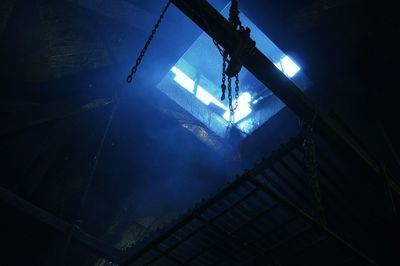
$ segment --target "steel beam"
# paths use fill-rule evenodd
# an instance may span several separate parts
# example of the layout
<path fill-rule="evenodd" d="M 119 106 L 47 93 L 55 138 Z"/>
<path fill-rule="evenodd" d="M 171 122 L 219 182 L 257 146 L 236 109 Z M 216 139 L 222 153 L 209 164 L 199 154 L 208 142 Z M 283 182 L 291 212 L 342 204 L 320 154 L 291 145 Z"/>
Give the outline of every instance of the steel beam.
<path fill-rule="evenodd" d="M 274 200 L 277 204 L 281 204 L 291 211 L 295 214 L 294 218 L 299 217 L 309 224 L 322 231 L 333 240 L 352 251 L 355 255 L 359 257 L 370 265 L 377 265 L 377 263 L 363 253 L 330 229 L 326 225 L 322 224 L 308 213 L 296 205 L 266 183 L 255 176 L 262 174 L 264 169 L 269 168 L 283 156 L 299 145 L 300 138 L 296 137 L 290 141 L 287 145 L 283 145 L 280 150 L 274 152 L 270 158 L 261 162 L 253 167 L 254 171 L 245 173 L 237 179 L 233 183 L 189 213 L 175 224 L 168 228 L 161 234 L 153 239 L 146 245 L 138 246 L 129 250 L 124 254 L 126 255 L 121 261 L 121 265 L 129 265 L 151 250 L 156 248 L 159 243 L 166 239 L 193 219 L 198 219 L 202 212 L 217 202 L 243 184 L 249 182 L 254 185 L 253 191 L 258 189 L 264 192 Z M 212 246 L 204 249 L 183 263 L 185 266 L 215 246 L 211 245 Z M 253 222 L 265 213 L 264 211 L 247 221 L 243 226 Z M 167 249 L 165 253 L 160 255 L 165 255 L 177 246 L 175 246 L 171 249 Z M 178 245 L 184 241 L 186 241 L 188 237 L 181 239 Z M 207 223 L 199 227 L 201 231 Z M 195 230 L 190 236 L 198 232 L 199 230 Z M 225 212 L 234 206 L 232 204 Z M 236 230 L 230 233 L 235 234 Z M 212 223 L 213 218 L 208 224 Z M 217 245 L 222 243 L 218 241 Z M 238 231 L 242 226 L 237 229 Z M 243 200 L 242 198 L 239 202 Z"/>
<path fill-rule="evenodd" d="M 378 162 L 368 154 L 346 130 L 332 118 L 325 113 L 314 103 L 289 79 L 280 71 L 273 64 L 260 50 L 255 49 L 254 53 L 243 60 L 243 65 L 258 79 L 292 110 L 302 119 L 309 119 L 315 116 L 315 127 L 319 134 L 335 146 L 340 146 L 344 149 L 346 153 L 354 155 L 358 158 L 370 169 L 380 176 L 380 166 Z M 172 3 L 212 38 L 228 51 L 231 51 L 237 39 L 239 38 L 235 30 L 224 17 L 205 0 L 171 0 Z"/>
<path fill-rule="evenodd" d="M 265 182 L 261 181 L 251 172 L 247 172 L 247 177 L 248 175 L 250 181 L 258 188 L 262 190 L 277 201 L 285 205 L 289 209 L 305 220 L 307 223 L 320 229 L 327 235 L 340 244 L 346 247 L 350 250 L 356 255 L 362 259 L 370 265 L 378 265 L 376 262 L 364 254 L 359 250 L 338 235 L 323 224 L 322 224 L 317 220 L 315 219 L 302 209 L 299 208 L 285 197 L 273 189 L 268 186 Z"/>
<path fill-rule="evenodd" d="M 125 257 L 121 261 L 120 265 L 128 265 L 132 263 L 146 253 L 154 248 L 160 243 L 176 232 L 178 230 L 194 219 L 197 219 L 198 215 L 223 198 L 228 195 L 245 182 L 247 178 L 246 176 L 241 176 L 234 181 L 209 199 L 194 209 L 189 212 L 184 216 L 176 223 L 164 229 L 161 235 L 155 237 L 148 242 L 148 244 L 140 246 L 135 246 L 126 252 Z"/>

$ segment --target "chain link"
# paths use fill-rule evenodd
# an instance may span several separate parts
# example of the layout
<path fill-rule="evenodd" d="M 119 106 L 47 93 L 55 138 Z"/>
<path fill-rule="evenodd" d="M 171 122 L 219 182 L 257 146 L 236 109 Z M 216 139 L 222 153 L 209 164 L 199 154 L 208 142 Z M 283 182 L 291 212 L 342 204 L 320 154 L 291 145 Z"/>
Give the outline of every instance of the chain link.
<path fill-rule="evenodd" d="M 225 100 L 226 96 L 225 97 L 226 91 L 226 75 L 225 71 L 227 66 L 227 56 L 228 56 L 227 52 L 223 52 L 223 57 L 222 74 L 222 78 L 221 91 L 222 89 L 221 101 Z"/>
<path fill-rule="evenodd" d="M 238 106 L 239 92 L 239 76 L 238 73 L 235 77 L 235 102 L 233 107 L 234 111 L 235 112 Z"/>
<path fill-rule="evenodd" d="M 216 47 L 221 55 L 222 56 L 224 56 L 225 52 L 224 50 L 218 43 L 214 38 L 213 41 L 213 42 Z"/>
<path fill-rule="evenodd" d="M 312 125 L 313 121 L 302 121 L 304 143 L 303 141 L 304 157 L 305 165 L 309 176 L 311 185 L 316 203 L 316 215 L 322 224 L 326 226 L 326 219 L 324 213 L 322 202 L 321 193 L 318 175 L 318 164 L 316 156 L 316 152 L 315 139 L 314 133 Z"/>
<path fill-rule="evenodd" d="M 229 108 L 232 116 L 234 113 L 234 112 L 232 104 L 232 90 L 231 79 L 232 78 L 228 77 L 228 92 Z"/>
<path fill-rule="evenodd" d="M 235 89 L 234 100 L 233 102 L 232 87 L 232 77 L 227 77 L 226 73 L 228 58 L 228 54 L 226 50 L 223 50 L 215 40 L 212 41 L 218 49 L 219 53 L 222 55 L 223 59 L 222 73 L 222 77 L 221 92 L 222 90 L 221 100 L 224 100 L 226 97 L 226 90 L 228 90 L 229 111 L 230 111 L 231 118 L 233 117 L 235 112 L 238 107 L 239 91 L 239 76 L 237 73 L 235 76 Z M 238 4 L 237 0 L 233 0 L 229 12 L 229 22 L 234 26 L 236 30 L 242 29 L 242 24 L 239 17 L 240 12 L 238 8 Z M 226 78 L 228 80 L 228 84 L 226 87 Z"/>
<path fill-rule="evenodd" d="M 222 80 L 221 89 L 222 91 L 221 100 L 224 100 L 226 97 L 226 90 L 228 90 L 228 97 L 229 107 L 231 119 L 233 117 L 238 104 L 239 90 L 239 84 L 238 75 L 235 76 L 236 80 L 235 81 L 235 101 L 233 101 L 232 88 L 232 79 L 231 77 L 227 77 L 226 72 L 228 58 L 228 54 L 225 50 L 223 53 L 222 75 Z M 226 83 L 226 79 L 227 81 L 227 86 Z"/>
<path fill-rule="evenodd" d="M 147 40 L 138 57 L 136 60 L 135 65 L 132 67 L 131 72 L 126 79 L 128 83 L 131 83 L 136 73 L 141 62 L 147 51 L 147 50 L 151 43 L 157 31 L 160 26 L 165 15 L 171 3 L 171 1 L 169 0 L 163 10 L 161 14 L 153 28 L 151 33 Z"/>
<path fill-rule="evenodd" d="M 242 23 L 241 23 L 239 15 L 240 13 L 238 5 L 238 1 L 236 0 L 232 0 L 231 2 L 231 6 L 229 12 L 229 19 L 228 19 L 231 24 L 237 29 L 241 27 L 242 27 Z"/>

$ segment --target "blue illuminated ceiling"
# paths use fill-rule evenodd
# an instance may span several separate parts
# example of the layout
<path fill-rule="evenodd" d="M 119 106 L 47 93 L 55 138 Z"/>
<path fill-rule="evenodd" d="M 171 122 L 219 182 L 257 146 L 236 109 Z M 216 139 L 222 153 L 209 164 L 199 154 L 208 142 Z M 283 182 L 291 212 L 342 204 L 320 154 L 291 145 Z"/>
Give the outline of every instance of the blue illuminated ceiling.
<path fill-rule="evenodd" d="M 243 68 L 239 75 L 240 81 L 240 94 L 236 111 L 234 117 L 230 117 L 227 100 L 220 101 L 221 93 L 220 89 L 222 70 L 222 57 L 207 34 L 202 33 L 159 83 L 157 87 L 168 96 L 219 136 L 225 138 L 229 127 L 231 123 L 245 135 L 249 135 L 282 109 L 285 105 L 247 70 Z M 301 89 L 305 90 L 308 86 L 308 80 L 302 72 L 300 67 L 288 56 L 281 51 L 265 34 L 242 13 L 240 17 L 243 24 L 251 29 L 251 38 L 256 41 L 257 48 L 267 56 L 275 65 L 279 69 Z M 229 6 L 226 6 L 221 13 L 226 17 L 228 16 Z"/>

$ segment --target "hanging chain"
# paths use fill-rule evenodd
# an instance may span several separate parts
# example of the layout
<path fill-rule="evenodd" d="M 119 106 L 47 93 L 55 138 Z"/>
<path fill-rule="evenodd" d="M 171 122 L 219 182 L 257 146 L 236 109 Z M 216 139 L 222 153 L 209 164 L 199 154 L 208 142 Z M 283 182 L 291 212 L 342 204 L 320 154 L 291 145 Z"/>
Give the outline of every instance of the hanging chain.
<path fill-rule="evenodd" d="M 316 215 L 321 223 L 322 225 L 326 225 L 326 221 L 323 208 L 319 181 L 318 174 L 318 165 L 317 161 L 316 154 L 315 138 L 312 124 L 315 117 L 311 120 L 302 122 L 303 137 L 304 139 L 303 144 L 305 165 L 307 170 L 307 174 L 309 175 L 311 185 L 316 203 Z"/>
<path fill-rule="evenodd" d="M 234 113 L 234 112 L 232 104 L 232 87 L 231 83 L 232 81 L 230 77 L 226 78 L 228 79 L 228 94 L 229 108 L 232 116 Z"/>
<path fill-rule="evenodd" d="M 232 0 L 231 2 L 231 6 L 229 12 L 229 22 L 237 29 L 241 27 L 242 27 L 242 23 L 241 23 L 239 15 L 240 13 L 238 5 L 238 1 L 236 0 Z"/>
<path fill-rule="evenodd" d="M 233 98 L 232 91 L 232 78 L 230 77 L 226 78 L 228 79 L 228 92 L 229 108 L 231 116 L 234 116 L 234 114 L 238 106 L 239 92 L 239 74 L 235 75 L 235 89 L 234 87 L 235 93 Z M 225 72 L 226 68 L 226 58 L 224 55 L 223 62 L 222 85 L 221 84 L 222 92 L 221 100 L 224 100 L 225 98 L 226 84 L 225 86 L 226 74 Z"/>
<path fill-rule="evenodd" d="M 227 59 L 228 55 L 227 52 L 223 52 L 223 57 L 222 74 L 222 80 L 221 89 L 222 93 L 221 97 L 221 101 L 225 100 L 226 96 L 226 90 L 227 88 L 225 82 L 226 84 L 226 73 L 225 73 L 227 65 Z"/>
<path fill-rule="evenodd" d="M 145 44 L 136 60 L 135 65 L 132 67 L 131 72 L 126 79 L 128 83 L 131 83 L 136 73 L 141 62 L 147 51 L 147 50 L 151 43 L 157 31 L 160 26 L 165 15 L 171 3 L 171 1 L 169 0 L 163 10 L 155 25 L 154 26 L 152 31 Z"/>
<path fill-rule="evenodd" d="M 239 90 L 239 77 L 238 73 L 235 77 L 235 102 L 233 108 L 235 112 L 238 106 Z"/>
<path fill-rule="evenodd" d="M 236 110 L 238 106 L 239 90 L 239 76 L 237 73 L 235 76 L 235 86 L 234 90 L 235 90 L 234 100 L 233 102 L 232 89 L 232 77 L 227 77 L 226 73 L 228 60 L 228 55 L 227 51 L 222 49 L 214 39 L 213 41 L 223 58 L 222 72 L 222 76 L 221 93 L 222 91 L 221 100 L 224 100 L 226 97 L 226 91 L 228 88 L 228 93 L 229 109 L 231 117 L 233 117 Z M 243 27 L 239 15 L 240 12 L 238 8 L 238 4 L 237 0 L 232 0 L 231 6 L 229 12 L 229 21 L 234 27 L 237 30 Z M 226 78 L 228 81 L 228 86 L 226 86 Z"/>

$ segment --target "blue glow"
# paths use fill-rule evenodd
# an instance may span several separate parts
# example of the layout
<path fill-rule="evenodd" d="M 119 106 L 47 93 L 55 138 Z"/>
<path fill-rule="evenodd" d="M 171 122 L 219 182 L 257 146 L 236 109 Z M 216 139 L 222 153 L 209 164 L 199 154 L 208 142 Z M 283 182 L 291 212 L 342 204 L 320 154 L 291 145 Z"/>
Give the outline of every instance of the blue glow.
<path fill-rule="evenodd" d="M 291 78 L 295 76 L 298 71 L 300 71 L 300 67 L 289 57 L 286 54 L 279 62 L 274 65 L 288 77 Z"/>
<path fill-rule="evenodd" d="M 175 66 L 171 68 L 171 73 L 172 71 L 175 75 L 175 76 L 174 80 L 180 85 L 191 93 L 194 93 L 195 86 L 195 82 L 181 70 Z M 202 87 L 201 86 L 197 86 L 196 95 L 197 98 L 205 104 L 208 105 L 211 103 L 213 103 L 219 107 L 225 110 L 229 109 L 223 104 L 219 101 L 206 90 Z"/>
<path fill-rule="evenodd" d="M 238 105 L 233 117 L 233 122 L 236 123 L 238 122 L 249 115 L 252 111 L 250 107 L 251 97 L 250 93 L 246 92 L 243 92 L 238 99 L 237 103 Z M 223 116 L 224 120 L 230 121 L 230 112 L 228 109 Z"/>
<path fill-rule="evenodd" d="M 237 101 L 238 106 L 232 119 L 235 124 L 250 114 L 252 111 L 250 107 L 250 102 L 252 101 L 250 93 L 245 92 L 240 95 Z M 223 117 L 226 121 L 231 121 L 230 112 L 227 106 L 224 105 L 205 89 L 201 86 L 197 86 L 196 97 L 207 106 L 212 103 L 226 111 Z M 175 66 L 170 69 L 175 75 L 174 80 L 180 85 L 191 93 L 193 93 L 195 89 L 195 82 L 181 70 Z"/>
<path fill-rule="evenodd" d="M 202 87 L 200 86 L 197 87 L 196 97 L 205 104 L 208 105 L 211 103 L 213 103 L 219 107 L 225 110 L 229 109 L 219 101 Z"/>
<path fill-rule="evenodd" d="M 240 83 L 240 96 L 238 100 L 235 114 L 231 115 L 228 106 L 228 99 L 220 101 L 221 91 L 220 87 L 221 81 L 221 72 L 222 58 L 206 33 L 202 33 L 176 63 L 169 74 L 163 78 L 157 86 L 160 90 L 186 110 L 220 137 L 225 138 L 227 124 L 232 123 L 241 131 L 250 134 L 276 114 L 285 106 L 275 95 L 245 68 L 239 73 Z M 251 20 L 241 13 L 242 24 L 251 28 L 251 38 L 256 41 L 256 46 L 286 77 L 290 79 L 303 91 L 311 84 L 298 65 L 268 38 Z M 229 17 L 229 5 L 221 12 L 224 17 Z M 171 81 L 177 85 L 171 88 Z"/>
<path fill-rule="evenodd" d="M 194 88 L 195 82 L 183 72 L 175 66 L 171 68 L 171 70 L 175 75 L 174 80 L 180 85 L 192 94 L 194 92 Z"/>

